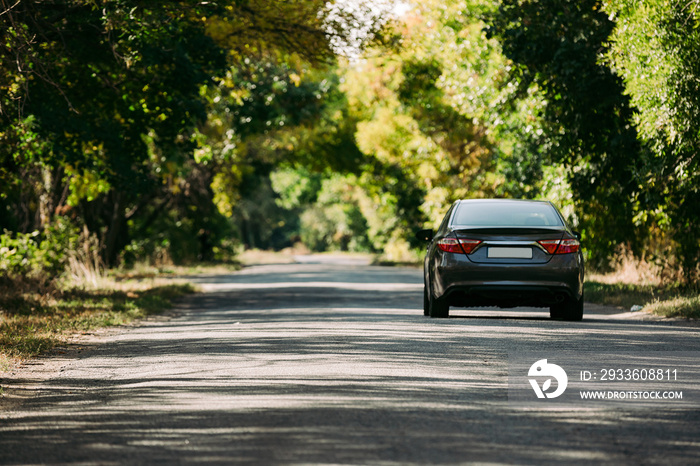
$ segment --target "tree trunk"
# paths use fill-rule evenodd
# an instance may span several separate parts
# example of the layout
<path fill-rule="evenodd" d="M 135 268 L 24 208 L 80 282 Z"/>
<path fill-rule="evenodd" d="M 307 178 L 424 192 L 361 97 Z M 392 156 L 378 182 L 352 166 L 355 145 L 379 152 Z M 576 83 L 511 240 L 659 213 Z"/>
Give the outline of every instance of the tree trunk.
<path fill-rule="evenodd" d="M 110 195 L 113 201 L 111 208 L 111 215 L 107 224 L 107 229 L 103 245 L 103 257 L 106 265 L 109 267 L 116 265 L 119 253 L 122 247 L 126 242 L 127 231 L 125 215 L 125 194 L 113 190 Z"/>

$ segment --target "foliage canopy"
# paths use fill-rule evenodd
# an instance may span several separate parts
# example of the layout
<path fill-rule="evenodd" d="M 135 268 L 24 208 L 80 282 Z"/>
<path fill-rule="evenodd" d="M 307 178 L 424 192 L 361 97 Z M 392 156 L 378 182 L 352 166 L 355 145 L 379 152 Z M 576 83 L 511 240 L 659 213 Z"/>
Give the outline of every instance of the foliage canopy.
<path fill-rule="evenodd" d="M 603 268 L 622 244 L 643 256 L 682 269 L 687 280 L 699 273 L 700 177 L 697 154 L 700 131 L 700 35 L 697 0 L 488 0 L 426 1 L 396 9 L 394 2 L 299 0 L 284 2 L 252 0 L 148 2 L 137 0 L 0 1 L 0 227 L 7 230 L 3 244 L 26 244 L 26 251 L 41 249 L 58 225 L 73 223 L 74 238 L 95 238 L 103 261 L 111 265 L 147 259 L 183 261 L 224 258 L 240 246 L 285 248 L 300 240 L 313 249 L 335 248 L 382 252 L 391 260 L 414 260 L 418 251 L 411 232 L 423 224 L 434 227 L 454 199 L 466 197 L 546 197 L 559 204 L 582 235 L 592 263 Z"/>

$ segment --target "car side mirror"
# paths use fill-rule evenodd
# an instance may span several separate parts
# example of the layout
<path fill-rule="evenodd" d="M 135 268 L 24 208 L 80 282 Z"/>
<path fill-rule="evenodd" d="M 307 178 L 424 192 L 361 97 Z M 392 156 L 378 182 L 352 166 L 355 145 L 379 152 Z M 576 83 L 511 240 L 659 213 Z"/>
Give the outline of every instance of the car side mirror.
<path fill-rule="evenodd" d="M 417 232 L 416 231 L 415 237 L 420 240 L 423 241 L 428 242 L 432 240 L 434 236 L 434 233 L 432 229 L 424 229 Z"/>
<path fill-rule="evenodd" d="M 573 233 L 576 238 L 576 239 L 580 241 L 581 239 L 581 233 L 577 231 L 573 231 L 572 233 Z"/>

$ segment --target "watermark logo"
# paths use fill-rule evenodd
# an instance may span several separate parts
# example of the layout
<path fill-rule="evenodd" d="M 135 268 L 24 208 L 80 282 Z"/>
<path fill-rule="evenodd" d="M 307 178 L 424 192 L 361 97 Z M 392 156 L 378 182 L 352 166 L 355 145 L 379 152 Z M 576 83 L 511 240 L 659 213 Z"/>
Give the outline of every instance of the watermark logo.
<path fill-rule="evenodd" d="M 559 365 L 547 363 L 547 359 L 543 359 L 534 363 L 530 368 L 528 374 L 529 377 L 548 377 L 543 382 L 541 388 L 537 379 L 528 379 L 538 398 L 542 399 L 547 398 L 556 398 L 563 394 L 566 389 L 568 382 L 568 378 L 566 373 Z M 553 379 L 556 380 L 556 389 L 551 392 L 547 392 L 551 389 Z"/>
<path fill-rule="evenodd" d="M 625 352 L 566 350 L 553 351 L 539 348 L 535 351 L 527 351 L 517 347 L 508 353 L 508 401 L 515 406 L 541 407 L 546 406 L 620 406 L 645 408 L 669 405 L 680 405 L 700 407 L 700 352 L 644 351 Z"/>

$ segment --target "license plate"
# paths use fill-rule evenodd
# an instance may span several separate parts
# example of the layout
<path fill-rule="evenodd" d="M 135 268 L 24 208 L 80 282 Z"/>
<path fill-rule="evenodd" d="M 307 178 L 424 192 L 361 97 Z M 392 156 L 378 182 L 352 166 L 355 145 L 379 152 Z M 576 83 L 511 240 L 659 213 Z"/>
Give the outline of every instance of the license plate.
<path fill-rule="evenodd" d="M 488 249 L 487 256 L 490 258 L 511 258 L 532 259 L 532 248 L 525 248 L 503 247 L 489 247 Z"/>

